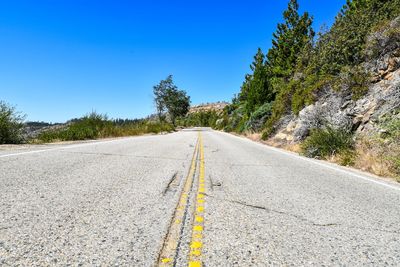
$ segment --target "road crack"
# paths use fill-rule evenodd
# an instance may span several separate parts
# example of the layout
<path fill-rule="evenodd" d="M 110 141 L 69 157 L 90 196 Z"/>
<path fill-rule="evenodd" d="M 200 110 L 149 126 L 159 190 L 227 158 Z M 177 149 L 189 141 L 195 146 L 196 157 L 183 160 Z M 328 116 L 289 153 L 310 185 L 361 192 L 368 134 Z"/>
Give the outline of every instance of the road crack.
<path fill-rule="evenodd" d="M 398 230 L 387 230 L 375 228 L 364 227 L 356 226 L 352 226 L 334 222 L 332 223 L 318 223 L 304 217 L 300 215 L 277 210 L 262 206 L 258 205 L 250 204 L 242 201 L 229 199 L 225 199 L 219 198 L 209 194 L 204 194 L 208 197 L 213 198 L 217 200 L 231 203 L 236 204 L 250 208 L 263 210 L 267 212 L 274 213 L 291 217 L 307 223 L 312 226 L 319 227 L 345 227 L 349 229 L 367 230 L 380 232 L 392 234 L 400 234 L 400 229 Z"/>
<path fill-rule="evenodd" d="M 299 215 L 286 212 L 277 210 L 262 206 L 258 205 L 251 204 L 241 201 L 237 200 L 227 199 L 218 198 L 214 196 L 207 194 L 205 195 L 208 197 L 210 197 L 220 201 L 223 201 L 248 207 L 250 208 L 263 210 L 272 213 L 277 213 L 277 214 L 289 216 L 301 221 L 305 222 L 314 226 L 326 227 L 339 226 L 341 225 L 338 223 L 327 223 L 323 224 L 314 222 L 304 217 Z"/>

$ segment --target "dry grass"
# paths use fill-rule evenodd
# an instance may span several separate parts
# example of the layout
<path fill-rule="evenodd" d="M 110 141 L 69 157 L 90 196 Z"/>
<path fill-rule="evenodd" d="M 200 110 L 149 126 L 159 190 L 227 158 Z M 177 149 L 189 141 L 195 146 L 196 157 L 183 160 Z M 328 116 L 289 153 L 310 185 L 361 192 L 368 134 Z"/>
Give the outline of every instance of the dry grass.
<path fill-rule="evenodd" d="M 300 154 L 302 150 L 301 147 L 302 146 L 298 143 L 290 143 L 292 144 L 287 144 L 283 146 L 284 149 L 297 153 L 299 153 Z"/>
<path fill-rule="evenodd" d="M 396 177 L 396 174 L 393 169 L 393 164 L 390 158 L 391 154 L 396 152 L 394 151 L 388 151 L 386 147 L 378 140 L 364 138 L 360 138 L 356 144 L 356 148 L 357 156 L 354 165 L 356 168 L 373 173 L 380 176 L 392 177 Z"/>
<path fill-rule="evenodd" d="M 253 141 L 257 141 L 257 142 L 261 141 L 261 134 L 259 133 L 255 133 L 247 132 L 249 133 L 245 133 L 245 136 L 249 139 Z"/>

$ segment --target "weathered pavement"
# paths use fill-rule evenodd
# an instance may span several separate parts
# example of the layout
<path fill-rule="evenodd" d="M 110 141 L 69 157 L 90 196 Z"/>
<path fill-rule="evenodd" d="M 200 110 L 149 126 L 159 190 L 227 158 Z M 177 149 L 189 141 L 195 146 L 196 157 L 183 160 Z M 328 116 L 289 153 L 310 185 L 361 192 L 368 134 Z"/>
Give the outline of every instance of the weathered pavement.
<path fill-rule="evenodd" d="M 160 136 L 146 136 L 68 145 L 58 145 L 0 150 L 0 266 L 63 266 L 67 265 L 100 266 L 118 265 L 133 266 L 188 266 L 298 266 L 398 266 L 400 262 L 400 187 L 396 184 L 378 180 L 364 174 L 317 161 L 306 159 L 237 137 L 205 129 L 191 130 Z"/>

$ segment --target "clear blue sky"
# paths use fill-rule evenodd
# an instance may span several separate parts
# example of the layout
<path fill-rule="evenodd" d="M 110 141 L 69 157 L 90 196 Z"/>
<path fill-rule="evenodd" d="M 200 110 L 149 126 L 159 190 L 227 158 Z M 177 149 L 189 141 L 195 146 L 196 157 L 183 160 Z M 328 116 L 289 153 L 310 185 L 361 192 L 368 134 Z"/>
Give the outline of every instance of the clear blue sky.
<path fill-rule="evenodd" d="M 0 1 L 0 99 L 17 106 L 17 109 L 27 114 L 27 119 L 60 122 L 83 115 L 93 110 L 115 117 L 129 118 L 142 117 L 153 113 L 152 86 L 171 73 L 179 88 L 187 90 L 194 104 L 224 100 L 230 101 L 234 93 L 238 92 L 244 76 L 258 47 L 266 51 L 270 46 L 272 35 L 287 5 L 287 0 L 263 0 L 229 1 L 207 0 L 197 1 L 159 0 L 137 1 L 47 0 L 23 1 Z M 315 17 L 314 28 L 319 29 L 322 24 L 330 25 L 346 0 L 319 1 L 311 0 L 299 0 L 301 10 L 307 10 Z"/>

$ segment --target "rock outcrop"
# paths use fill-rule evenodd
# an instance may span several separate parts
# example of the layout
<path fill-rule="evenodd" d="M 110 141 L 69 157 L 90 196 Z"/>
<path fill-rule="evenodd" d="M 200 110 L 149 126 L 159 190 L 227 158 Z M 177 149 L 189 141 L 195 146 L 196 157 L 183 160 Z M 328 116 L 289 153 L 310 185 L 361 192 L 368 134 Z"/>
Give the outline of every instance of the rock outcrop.
<path fill-rule="evenodd" d="M 224 102 L 223 101 L 221 102 L 209 103 L 197 105 L 190 107 L 188 114 L 189 113 L 204 112 L 211 111 L 222 112 L 222 110 L 230 103 Z"/>
<path fill-rule="evenodd" d="M 400 16 L 382 30 L 376 32 L 370 35 L 367 41 L 366 53 L 367 61 L 362 67 L 371 75 L 370 83 L 366 94 L 357 100 L 353 100 L 351 94 L 346 90 L 335 91 L 329 85 L 322 89 L 317 100 L 314 104 L 308 106 L 301 110 L 298 116 L 288 115 L 282 118 L 278 124 L 277 131 L 272 138 L 274 142 L 287 143 L 299 142 L 307 136 L 311 128 L 318 128 L 324 125 L 328 124 L 334 127 L 351 130 L 357 133 L 363 133 L 368 135 L 377 133 L 380 129 L 378 123 L 382 117 L 392 114 L 400 109 Z"/>

